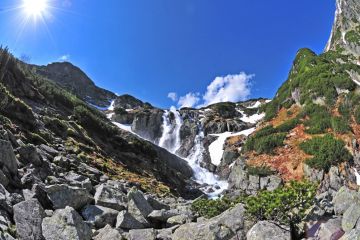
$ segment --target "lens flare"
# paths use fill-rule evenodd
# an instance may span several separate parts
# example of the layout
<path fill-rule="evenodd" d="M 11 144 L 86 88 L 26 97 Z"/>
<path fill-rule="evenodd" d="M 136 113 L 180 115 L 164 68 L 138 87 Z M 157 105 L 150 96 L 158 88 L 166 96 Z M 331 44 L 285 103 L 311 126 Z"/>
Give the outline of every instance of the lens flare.
<path fill-rule="evenodd" d="M 23 0 L 22 7 L 24 11 L 27 15 L 35 18 L 42 17 L 46 11 L 48 7 L 48 0 Z"/>

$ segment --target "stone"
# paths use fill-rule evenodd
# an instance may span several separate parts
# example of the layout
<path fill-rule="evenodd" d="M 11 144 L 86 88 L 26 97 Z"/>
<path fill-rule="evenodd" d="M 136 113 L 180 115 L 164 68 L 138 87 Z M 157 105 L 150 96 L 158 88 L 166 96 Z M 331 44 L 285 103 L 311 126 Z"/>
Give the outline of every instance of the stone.
<path fill-rule="evenodd" d="M 129 233 L 129 240 L 155 240 L 156 238 L 156 233 L 154 229 L 150 228 L 148 229 L 142 229 L 130 230 Z"/>
<path fill-rule="evenodd" d="M 0 232 L 2 231 L 6 231 L 10 228 L 11 222 L 11 220 L 8 213 L 6 211 L 2 210 L 0 210 Z"/>
<path fill-rule="evenodd" d="M 191 222 L 191 218 L 189 218 L 189 216 L 183 214 L 179 214 L 181 215 L 178 215 L 171 217 L 168 219 L 167 220 L 167 225 L 170 226 L 180 225 Z"/>
<path fill-rule="evenodd" d="M 270 175 L 272 176 L 262 177 L 260 179 L 260 189 L 265 190 L 272 191 L 278 188 L 283 185 L 282 179 L 278 176 L 274 175 Z"/>
<path fill-rule="evenodd" d="M 341 236 L 343 232 L 341 228 L 341 218 L 334 218 L 330 219 L 326 222 L 321 224 L 319 229 L 316 235 L 317 237 L 317 239 L 334 239 L 334 237 L 339 235 L 340 232 Z"/>
<path fill-rule="evenodd" d="M 338 167 L 334 166 L 332 166 L 329 171 L 329 183 L 331 188 L 337 191 L 338 190 L 343 186 L 343 181 L 341 180 Z"/>
<path fill-rule="evenodd" d="M 360 203 L 354 203 L 344 212 L 342 220 L 342 228 L 345 232 L 349 232 L 350 231 L 354 228 L 360 217 Z"/>
<path fill-rule="evenodd" d="M 173 209 L 174 210 L 167 210 L 161 209 L 163 210 L 155 210 L 151 212 L 148 216 L 149 219 L 158 221 L 165 222 L 170 218 L 179 214 L 179 212 L 178 211 Z"/>
<path fill-rule="evenodd" d="M 128 212 L 124 210 L 118 214 L 116 222 L 116 228 L 129 229 L 140 229 L 144 228 L 144 225 L 136 219 Z"/>
<path fill-rule="evenodd" d="M 42 162 L 42 160 L 40 157 L 39 153 L 37 152 L 37 148 L 33 145 L 31 144 L 29 144 L 18 148 L 18 150 L 20 157 L 21 162 L 25 163 L 26 164 L 33 164 L 36 166 L 41 166 Z"/>
<path fill-rule="evenodd" d="M 164 203 L 159 201 L 153 197 L 148 195 L 146 199 L 151 206 L 154 210 L 162 210 L 160 209 L 170 210 L 170 206 Z"/>
<path fill-rule="evenodd" d="M 16 225 L 17 235 L 19 239 L 30 240 L 34 240 L 43 239 L 42 234 L 42 226 L 41 226 L 43 218 L 45 217 L 45 213 L 43 208 L 40 204 L 38 200 L 34 199 L 32 200 L 24 201 L 17 204 L 13 206 L 14 216 L 14 220 Z"/>
<path fill-rule="evenodd" d="M 42 150 L 48 154 L 54 157 L 58 155 L 59 153 L 58 151 L 51 147 L 44 144 L 42 144 L 38 147 Z"/>
<path fill-rule="evenodd" d="M 281 226 L 267 221 L 261 221 L 257 223 L 249 230 L 249 231 L 246 236 L 248 240 L 271 240 L 275 239 L 280 240 L 291 240 L 291 235 L 290 230 L 286 227 Z"/>
<path fill-rule="evenodd" d="M 360 193 L 357 192 L 349 189 L 343 185 L 335 195 L 333 199 L 334 210 L 336 215 L 342 215 L 353 203 L 360 202 Z"/>
<path fill-rule="evenodd" d="M 92 236 L 92 232 L 90 227 L 86 224 L 78 213 L 71 207 L 67 207 L 64 209 L 59 209 L 55 211 L 52 217 L 48 217 L 43 219 L 42 226 L 43 235 L 46 240 L 66 240 L 70 239 L 75 240 L 90 240 Z"/>
<path fill-rule="evenodd" d="M 83 188 L 76 187 L 70 186 L 63 184 L 59 184 L 55 185 L 47 186 L 46 189 L 49 198 L 53 205 L 54 209 L 59 209 L 64 208 L 67 206 L 73 207 L 75 209 L 79 209 L 91 202 L 92 199 L 87 190 Z"/>
<path fill-rule="evenodd" d="M 118 188 L 105 184 L 101 184 L 96 188 L 96 192 L 94 196 L 95 202 L 98 205 L 114 209 L 119 211 L 123 210 L 127 208 L 127 202 L 128 200 L 126 195 Z"/>
<path fill-rule="evenodd" d="M 242 204 L 239 204 L 234 207 L 226 211 L 219 215 L 204 222 L 198 223 L 188 223 L 181 226 L 176 230 L 172 236 L 172 240 L 182 240 L 186 239 L 199 240 L 207 239 L 208 240 L 226 240 L 230 239 L 236 235 L 241 239 L 243 239 L 245 234 L 244 230 L 245 226 L 244 221 L 245 209 Z"/>
<path fill-rule="evenodd" d="M 0 170 L 0 185 L 1 183 L 4 187 L 8 186 L 9 182 L 9 180 L 1 169 Z"/>
<path fill-rule="evenodd" d="M 172 240 L 172 235 L 174 231 L 179 227 L 177 226 L 173 226 L 175 227 L 161 229 L 157 230 L 157 234 L 156 239 L 159 240 Z"/>
<path fill-rule="evenodd" d="M 88 190 L 88 192 L 91 192 L 93 189 L 92 183 L 91 183 L 90 179 L 86 177 L 73 172 L 73 171 L 69 172 L 63 177 L 69 182 L 69 184 L 72 186 L 76 186 L 82 188 L 84 188 Z"/>
<path fill-rule="evenodd" d="M 92 238 L 95 240 L 122 240 L 123 238 L 120 231 L 117 229 L 113 229 L 110 225 L 106 225 L 105 227 L 97 231 L 96 235 Z"/>
<path fill-rule="evenodd" d="M 6 232 L 1 232 L 0 230 L 0 240 L 15 240 L 15 238 L 13 238 L 10 234 Z"/>
<path fill-rule="evenodd" d="M 108 208 L 96 205 L 88 205 L 83 208 L 83 209 L 81 213 L 85 220 L 90 223 L 98 229 L 106 226 L 107 224 L 111 226 L 115 226 L 116 219 L 119 212 L 113 209 Z"/>
<path fill-rule="evenodd" d="M 306 164 L 304 164 L 303 167 L 304 174 L 310 181 L 315 182 L 320 182 L 324 177 L 324 171 L 322 170 L 318 170 L 314 168 L 312 168 Z"/>
<path fill-rule="evenodd" d="M 1 208 L 5 210 L 9 213 L 11 213 L 13 212 L 10 198 L 10 194 L 0 183 L 0 208 Z"/>
<path fill-rule="evenodd" d="M 12 174 L 17 174 L 18 165 L 17 162 L 16 156 L 15 156 L 13 148 L 10 142 L 8 141 L 0 140 L 0 165 L 4 165 L 9 171 Z"/>
<path fill-rule="evenodd" d="M 135 189 L 132 189 L 128 194 L 128 201 L 129 199 L 128 206 L 128 211 L 135 219 L 141 223 L 146 227 L 151 226 L 146 218 L 153 210 L 151 206 L 144 197 L 143 193 Z"/>
<path fill-rule="evenodd" d="M 341 237 L 340 240 L 360 240 L 360 229 L 354 229 L 352 230 Z"/>

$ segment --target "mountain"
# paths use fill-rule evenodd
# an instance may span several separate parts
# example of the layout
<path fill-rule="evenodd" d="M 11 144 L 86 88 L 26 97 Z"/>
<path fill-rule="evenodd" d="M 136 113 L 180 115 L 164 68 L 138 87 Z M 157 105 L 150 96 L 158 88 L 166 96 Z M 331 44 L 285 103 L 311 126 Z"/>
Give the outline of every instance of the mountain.
<path fill-rule="evenodd" d="M 55 82 L 65 89 L 69 91 L 84 101 L 100 107 L 107 107 L 110 103 L 116 96 L 115 94 L 107 90 L 97 87 L 95 84 L 82 70 L 68 62 L 58 62 L 56 63 L 52 63 L 45 66 L 38 66 L 32 65 L 31 67 L 36 74 Z"/>

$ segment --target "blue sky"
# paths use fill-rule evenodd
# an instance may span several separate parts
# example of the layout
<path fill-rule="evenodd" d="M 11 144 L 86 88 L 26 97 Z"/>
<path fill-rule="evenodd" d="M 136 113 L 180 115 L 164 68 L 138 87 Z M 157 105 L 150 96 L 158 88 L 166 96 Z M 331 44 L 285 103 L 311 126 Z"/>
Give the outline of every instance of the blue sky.
<path fill-rule="evenodd" d="M 51 7 L 45 17 L 46 26 L 39 21 L 36 25 L 32 20 L 22 28 L 20 22 L 25 17 L 22 10 L 5 11 L 10 7 L 21 4 L 22 0 L 0 0 L 0 44 L 8 46 L 18 56 L 25 54 L 31 57 L 31 63 L 44 64 L 60 60 L 62 56 L 81 68 L 100 86 L 120 94 L 129 93 L 156 106 L 165 107 L 176 104 L 168 96 L 168 92 L 175 92 L 178 98 L 189 94 L 198 100 L 195 105 L 210 103 L 212 99 L 227 100 L 226 96 L 239 99 L 251 97 L 272 97 L 277 89 L 286 78 L 297 50 L 303 47 L 308 47 L 319 53 L 322 52 L 329 37 L 335 10 L 335 1 L 324 1 L 304 0 L 300 1 L 278 0 L 228 0 L 224 1 L 212 0 L 61 0 L 48 0 L 56 9 Z"/>

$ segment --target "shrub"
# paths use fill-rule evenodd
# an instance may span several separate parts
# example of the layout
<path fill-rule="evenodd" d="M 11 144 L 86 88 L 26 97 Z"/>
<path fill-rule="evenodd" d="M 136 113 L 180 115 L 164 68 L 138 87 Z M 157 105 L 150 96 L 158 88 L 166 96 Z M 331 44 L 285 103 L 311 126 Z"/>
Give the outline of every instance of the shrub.
<path fill-rule="evenodd" d="M 280 133 L 278 134 L 274 134 L 257 139 L 257 140 L 254 145 L 254 149 L 258 154 L 267 153 L 267 154 L 272 153 L 275 148 L 283 145 L 283 142 L 286 136 L 286 133 Z"/>
<path fill-rule="evenodd" d="M 279 222 L 283 224 L 295 226 L 294 225 L 301 222 L 305 215 L 306 210 L 313 204 L 317 186 L 309 182 L 299 182 L 293 181 L 288 185 L 277 189 L 273 191 L 261 191 L 255 196 L 250 196 L 245 199 L 246 212 L 251 215 L 259 221 L 262 220 L 267 220 Z"/>
<path fill-rule="evenodd" d="M 115 113 L 119 115 L 123 115 L 128 113 L 127 112 L 124 108 L 120 107 L 116 107 L 114 110 Z"/>
<path fill-rule="evenodd" d="M 223 197 L 224 198 L 214 199 L 216 200 L 210 199 L 199 199 L 193 202 L 191 207 L 193 211 L 203 217 L 210 218 L 214 217 L 222 213 L 228 209 L 243 201 L 243 197 L 240 197 L 235 200 L 230 200 L 229 198 Z"/>
<path fill-rule="evenodd" d="M 300 125 L 300 120 L 298 118 L 294 118 L 294 119 L 289 120 L 285 122 L 277 127 L 276 126 L 276 131 L 279 132 L 288 132 L 295 128 L 299 123 Z"/>
<path fill-rule="evenodd" d="M 249 166 L 247 167 L 247 171 L 249 175 L 257 175 L 261 177 L 265 177 L 274 174 L 274 171 L 270 169 L 270 167 L 269 167 L 265 165 L 261 166 Z"/>
<path fill-rule="evenodd" d="M 356 123 L 359 124 L 360 124 L 360 106 L 356 107 L 356 108 L 354 112 L 354 115 Z"/>
<path fill-rule="evenodd" d="M 331 128 L 337 133 L 345 133 L 349 131 L 350 131 L 350 127 L 347 121 L 342 117 L 335 117 L 331 118 Z"/>
<path fill-rule="evenodd" d="M 312 155 L 314 156 L 306 161 L 309 166 L 318 169 L 323 169 L 326 171 L 333 165 L 337 164 L 343 161 L 348 161 L 352 159 L 352 157 L 348 150 L 345 147 L 345 143 L 341 140 L 335 139 L 332 135 L 328 134 L 322 137 L 316 137 L 300 144 L 301 149 L 308 154 Z"/>
<path fill-rule="evenodd" d="M 308 117 L 309 119 L 304 122 L 304 125 L 308 127 L 309 128 L 305 131 L 311 134 L 316 134 L 325 133 L 328 128 L 331 128 L 331 115 L 325 106 L 321 106 L 316 104 L 311 103 L 313 104 L 309 104 L 305 107 L 300 115 L 302 117 Z"/>

